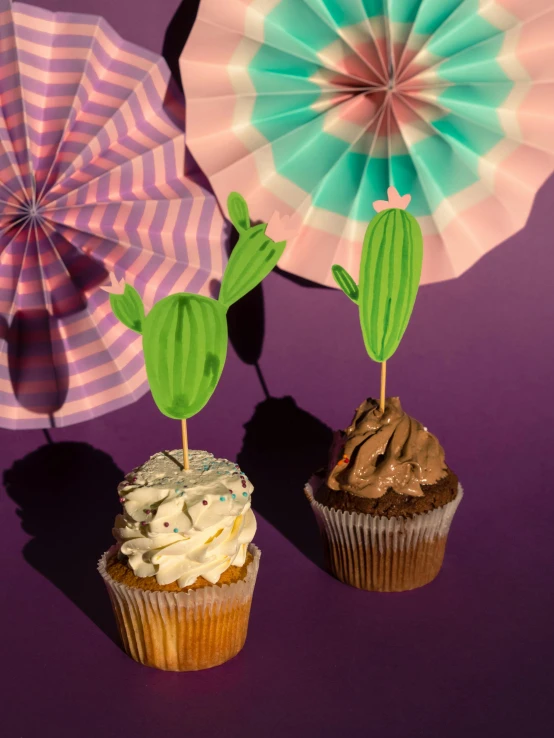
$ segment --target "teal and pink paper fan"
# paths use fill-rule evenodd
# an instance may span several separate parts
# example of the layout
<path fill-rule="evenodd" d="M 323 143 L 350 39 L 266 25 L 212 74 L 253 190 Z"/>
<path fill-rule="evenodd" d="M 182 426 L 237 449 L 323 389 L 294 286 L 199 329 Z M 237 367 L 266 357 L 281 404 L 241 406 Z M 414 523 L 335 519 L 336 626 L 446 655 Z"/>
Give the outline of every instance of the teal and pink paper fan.
<path fill-rule="evenodd" d="M 225 0 L 202 0 L 196 22 L 180 60 L 187 101 L 188 146 L 210 181 L 222 206 L 231 190 L 238 187 L 248 201 L 254 218 L 265 220 L 275 211 L 301 213 L 304 224 L 297 238 L 289 243 L 279 265 L 288 271 L 323 284 L 333 285 L 331 265 L 340 263 L 356 277 L 365 227 L 374 214 L 372 201 L 383 198 L 389 186 L 412 194 L 411 213 L 418 218 L 425 237 L 422 283 L 440 281 L 460 275 L 487 252 L 524 226 L 538 188 L 554 169 L 554 4 L 549 0 Z"/>
<path fill-rule="evenodd" d="M 185 163 L 184 103 L 162 58 L 121 39 L 103 19 L 82 14 L 52 13 L 23 3 L 0 2 L 0 427 L 16 429 L 67 425 L 94 417 L 134 401 L 148 390 L 139 336 L 121 325 L 111 312 L 108 294 L 100 289 L 111 273 L 135 286 L 148 306 L 168 293 L 185 290 L 209 295 L 210 281 L 221 276 L 226 260 L 226 225 L 214 199 L 197 167 Z"/>

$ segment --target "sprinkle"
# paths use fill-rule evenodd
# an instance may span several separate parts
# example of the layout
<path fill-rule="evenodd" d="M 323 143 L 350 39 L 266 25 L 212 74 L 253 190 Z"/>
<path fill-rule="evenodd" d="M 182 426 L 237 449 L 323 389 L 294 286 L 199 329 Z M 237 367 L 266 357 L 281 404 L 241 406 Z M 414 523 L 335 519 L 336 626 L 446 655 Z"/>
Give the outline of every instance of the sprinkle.
<path fill-rule="evenodd" d="M 248 496 L 247 492 L 244 492 L 242 493 L 243 497 L 247 497 Z"/>
<path fill-rule="evenodd" d="M 220 501 L 224 502 L 226 498 L 223 496 L 222 496 L 218 499 L 220 499 Z"/>
<path fill-rule="evenodd" d="M 341 460 L 340 463 L 348 464 L 350 460 L 346 455 L 344 455 Z"/>
<path fill-rule="evenodd" d="M 232 495 L 231 495 L 234 500 L 236 498 L 236 494 L 232 493 Z"/>
<path fill-rule="evenodd" d="M 173 531 L 174 533 L 178 533 L 179 528 L 178 530 L 178 528 L 174 528 Z"/>
<path fill-rule="evenodd" d="M 164 525 L 165 527 L 169 527 L 169 523 L 167 522 L 165 522 Z"/>
<path fill-rule="evenodd" d="M 202 503 L 204 505 L 208 505 L 208 504 L 207 500 L 203 500 Z"/>
<path fill-rule="evenodd" d="M 126 500 L 126 498 L 122 497 L 119 498 L 120 503 L 124 503 Z"/>
<path fill-rule="evenodd" d="M 146 509 L 142 511 L 146 514 L 151 514 L 152 512 L 151 510 L 147 509 Z"/>

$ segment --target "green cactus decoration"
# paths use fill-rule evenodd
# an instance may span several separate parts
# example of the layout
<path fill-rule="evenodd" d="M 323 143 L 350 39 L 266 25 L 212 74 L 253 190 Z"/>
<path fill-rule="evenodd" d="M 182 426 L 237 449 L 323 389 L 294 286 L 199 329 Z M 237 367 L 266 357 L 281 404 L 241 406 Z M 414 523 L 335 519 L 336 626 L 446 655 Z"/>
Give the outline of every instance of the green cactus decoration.
<path fill-rule="evenodd" d="M 155 401 L 162 413 L 174 419 L 187 419 L 199 412 L 211 396 L 220 378 L 226 358 L 227 346 L 227 333 L 226 310 L 220 303 L 208 297 L 184 293 L 169 296 L 156 303 L 146 317 L 143 335 L 143 346 L 148 380 Z"/>
<path fill-rule="evenodd" d="M 258 284 L 270 273 L 283 253 L 286 244 L 284 240 L 276 242 L 266 235 L 266 224 L 251 226 L 246 201 L 237 193 L 231 193 L 228 198 L 228 209 L 230 218 L 239 234 L 239 241 L 232 252 L 224 274 L 218 301 L 227 308 L 237 301 Z"/>
<path fill-rule="evenodd" d="M 112 310 L 118 319 L 129 328 L 142 334 L 147 377 L 153 397 L 160 411 L 169 417 L 183 421 L 183 446 L 186 469 L 188 460 L 186 444 L 186 420 L 200 411 L 208 401 L 218 384 L 225 362 L 228 342 L 227 311 L 230 306 L 263 280 L 275 266 L 284 250 L 286 243 L 280 236 L 291 234 L 291 229 L 275 215 L 269 222 L 251 227 L 247 203 L 237 192 L 229 194 L 228 203 L 229 216 L 239 233 L 239 239 L 231 255 L 223 277 L 219 298 L 215 300 L 211 298 L 189 293 L 174 294 L 162 299 L 145 315 L 142 301 L 136 290 L 129 285 L 118 284 L 112 274 L 112 287 L 108 288 Z M 277 241 L 265 233 L 268 229 Z"/>
<path fill-rule="evenodd" d="M 374 206 L 378 213 L 369 224 L 365 234 L 360 267 L 359 287 L 345 269 L 335 264 L 332 269 L 334 278 L 338 285 L 351 300 L 358 304 L 363 337 L 367 352 L 373 360 L 382 363 L 381 392 L 381 408 L 384 409 L 386 372 L 386 362 L 395 352 L 406 330 L 414 305 L 420 280 L 423 254 L 423 241 L 420 227 L 415 218 L 404 210 L 410 200 L 409 194 L 401 198 L 393 187 L 388 189 L 389 201 L 375 201 Z"/>
<path fill-rule="evenodd" d="M 143 304 L 139 294 L 131 285 L 125 284 L 123 295 L 112 294 L 110 297 L 110 303 L 112 310 L 117 318 L 125 325 L 132 330 L 138 333 L 142 333 L 144 318 L 145 317 Z"/>

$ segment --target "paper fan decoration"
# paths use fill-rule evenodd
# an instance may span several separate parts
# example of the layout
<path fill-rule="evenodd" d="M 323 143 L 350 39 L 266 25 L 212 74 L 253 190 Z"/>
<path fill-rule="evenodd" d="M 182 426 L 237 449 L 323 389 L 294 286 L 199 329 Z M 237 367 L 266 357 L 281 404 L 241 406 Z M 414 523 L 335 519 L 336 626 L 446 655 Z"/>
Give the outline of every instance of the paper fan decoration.
<path fill-rule="evenodd" d="M 332 286 L 331 266 L 335 261 L 356 274 L 365 228 L 373 214 L 372 201 L 384 198 L 389 186 L 412 194 L 411 212 L 418 218 L 426 240 L 422 282 L 440 281 L 463 273 L 483 254 L 524 226 L 537 190 L 554 168 L 554 4 L 549 0 L 247 0 L 202 0 L 197 20 L 180 61 L 187 100 L 188 145 L 223 204 L 230 189 L 240 186 L 255 218 L 264 220 L 275 210 L 302 213 L 303 227 L 298 237 L 290 243 L 279 265 L 298 275 Z"/>
<path fill-rule="evenodd" d="M 0 338 L 0 425 L 9 428 L 33 428 L 69 424 L 88 419 L 133 401 L 148 390 L 139 337 L 120 324 L 111 312 L 108 295 L 98 287 L 107 281 L 109 271 L 136 287 L 148 305 L 172 291 L 209 292 L 210 280 L 221 276 L 225 262 L 226 227 L 213 195 L 208 192 L 196 166 L 185 173 L 184 103 L 162 58 L 122 40 L 103 19 L 79 14 L 51 13 L 28 5 L 0 0 Z"/>

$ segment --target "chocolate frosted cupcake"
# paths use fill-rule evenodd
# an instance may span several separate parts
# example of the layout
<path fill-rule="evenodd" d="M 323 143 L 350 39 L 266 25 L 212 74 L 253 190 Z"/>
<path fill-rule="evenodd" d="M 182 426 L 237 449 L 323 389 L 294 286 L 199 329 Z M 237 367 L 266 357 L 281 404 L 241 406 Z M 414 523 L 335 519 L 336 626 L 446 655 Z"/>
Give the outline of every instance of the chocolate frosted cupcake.
<path fill-rule="evenodd" d="M 398 398 L 388 398 L 383 412 L 376 400 L 368 399 L 358 408 L 352 423 L 343 433 L 337 434 L 328 470 L 314 475 L 305 490 L 320 526 L 329 570 L 340 580 L 359 588 L 378 591 L 401 591 L 416 588 L 433 580 L 441 568 L 450 524 L 463 494 L 456 475 L 446 464 L 443 449 L 434 435 L 403 411 Z"/>
<path fill-rule="evenodd" d="M 184 470 L 181 463 L 183 457 L 180 451 L 158 453 L 128 475 L 118 488 L 124 512 L 115 519 L 114 535 L 118 543 L 104 555 L 99 563 L 99 570 L 107 586 L 125 650 L 133 658 L 143 664 L 166 670 L 184 671 L 208 668 L 223 663 L 237 654 L 245 643 L 252 597 L 261 553 L 251 542 L 256 530 L 256 522 L 251 507 L 252 485 L 235 464 L 202 451 L 190 451 L 190 470 Z"/>

